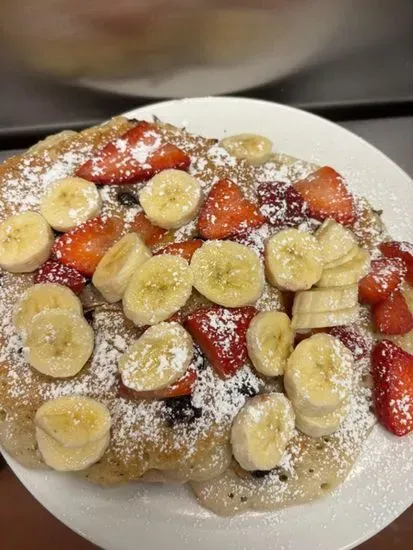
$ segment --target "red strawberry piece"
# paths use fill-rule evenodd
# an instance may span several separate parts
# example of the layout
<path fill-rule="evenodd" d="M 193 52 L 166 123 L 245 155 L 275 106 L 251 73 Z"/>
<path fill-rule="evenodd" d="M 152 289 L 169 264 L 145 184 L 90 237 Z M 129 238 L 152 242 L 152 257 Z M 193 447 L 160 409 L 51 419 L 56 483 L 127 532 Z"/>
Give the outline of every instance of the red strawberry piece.
<path fill-rule="evenodd" d="M 34 274 L 34 284 L 49 283 L 59 284 L 70 288 L 75 294 L 80 294 L 86 283 L 86 278 L 79 272 L 73 268 L 62 264 L 56 260 L 50 259 L 43 264 Z"/>
<path fill-rule="evenodd" d="M 167 254 L 176 255 L 180 256 L 189 262 L 191 259 L 195 251 L 203 245 L 203 241 L 199 239 L 195 239 L 177 243 L 172 243 L 156 251 L 154 255 Z"/>
<path fill-rule="evenodd" d="M 404 297 L 400 291 L 396 290 L 384 301 L 373 306 L 373 315 L 376 327 L 379 333 L 390 335 L 399 335 L 404 334 L 413 329 L 413 315 L 409 310 L 408 305 Z"/>
<path fill-rule="evenodd" d="M 159 133 L 154 125 L 144 121 L 142 121 L 121 136 L 108 144 L 100 150 L 77 170 L 75 175 L 98 184 L 119 184 L 145 181 L 162 170 L 174 168 L 184 170 L 188 169 L 190 162 L 190 156 L 174 145 L 163 142 Z"/>
<path fill-rule="evenodd" d="M 220 376 L 224 378 L 230 377 L 248 361 L 248 355 L 246 343 L 246 332 L 253 317 L 258 313 L 254 307 L 244 307 L 229 309 L 217 306 L 203 307 L 189 314 L 186 320 L 186 327 L 205 355 Z"/>
<path fill-rule="evenodd" d="M 230 237 L 230 240 L 249 247 L 255 251 L 260 257 L 264 257 L 265 243 L 266 239 L 270 236 L 270 226 L 265 222 L 261 227 L 253 228 L 241 233 L 238 233 Z"/>
<path fill-rule="evenodd" d="M 329 333 L 329 334 L 339 339 L 352 353 L 355 360 L 359 360 L 367 356 L 371 350 L 371 344 L 355 327 L 349 326 L 337 326 L 325 330 Z"/>
<path fill-rule="evenodd" d="M 371 272 L 359 282 L 359 298 L 362 303 L 369 304 L 375 304 L 388 298 L 393 291 L 399 288 L 400 284 L 404 278 L 407 270 L 403 261 L 399 258 L 382 258 L 371 262 Z"/>
<path fill-rule="evenodd" d="M 372 372 L 374 384 L 374 398 L 376 413 L 379 420 L 389 431 L 398 436 L 406 435 L 413 430 L 413 355 L 409 354 L 393 343 L 387 340 L 383 340 L 375 346 L 372 355 Z"/>
<path fill-rule="evenodd" d="M 84 275 L 88 277 L 92 276 L 99 262 L 110 247 L 120 238 L 123 228 L 123 224 L 122 220 L 116 217 L 104 217 L 98 216 L 82 224 L 70 231 L 57 238 L 53 247 L 53 252 L 58 261 L 62 264 L 73 268 Z"/>
<path fill-rule="evenodd" d="M 130 226 L 131 231 L 136 232 L 142 239 L 146 245 L 150 247 L 154 246 L 158 244 L 163 241 L 166 235 L 167 235 L 168 231 L 162 228 L 156 226 L 152 224 L 142 211 L 136 215 Z"/>
<path fill-rule="evenodd" d="M 385 257 L 392 258 L 400 258 L 405 264 L 407 270 L 406 279 L 409 284 L 413 286 L 413 244 L 407 242 L 401 241 L 402 242 L 394 241 L 387 241 L 389 242 L 384 242 L 379 245 L 379 248 Z"/>
<path fill-rule="evenodd" d="M 325 166 L 319 169 L 304 179 L 294 184 L 294 188 L 298 191 L 303 199 L 307 204 L 309 216 L 322 221 L 328 218 L 331 218 L 342 224 L 352 224 L 355 220 L 355 212 L 353 198 L 347 188 L 341 176 L 333 168 Z"/>
<path fill-rule="evenodd" d="M 229 180 L 220 180 L 212 187 L 204 204 L 201 210 L 198 221 L 198 229 L 201 236 L 207 239 L 224 239 L 252 228 L 261 226 L 265 222 L 265 218 L 261 215 L 256 205 L 244 198 L 242 193 L 238 186 Z"/>
<path fill-rule="evenodd" d="M 128 399 L 138 399 L 157 400 L 175 397 L 179 397 L 192 394 L 198 375 L 196 369 L 189 367 L 187 371 L 178 381 L 163 389 L 151 391 L 136 391 L 125 386 L 120 379 L 119 391 L 119 395 Z"/>
<path fill-rule="evenodd" d="M 293 227 L 297 226 L 305 220 L 306 216 L 306 205 L 300 193 L 291 184 L 283 182 L 266 182 L 260 184 L 257 189 L 257 194 L 260 205 L 260 211 L 272 226 L 279 228 Z"/>

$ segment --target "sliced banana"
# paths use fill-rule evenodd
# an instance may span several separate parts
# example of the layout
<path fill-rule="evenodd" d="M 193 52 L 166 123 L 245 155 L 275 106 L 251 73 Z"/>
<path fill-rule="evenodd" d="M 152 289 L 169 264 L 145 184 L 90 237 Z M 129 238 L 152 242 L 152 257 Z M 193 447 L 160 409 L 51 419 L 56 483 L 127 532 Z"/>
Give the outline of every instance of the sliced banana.
<path fill-rule="evenodd" d="M 356 256 L 350 261 L 333 268 L 323 270 L 321 277 L 316 284 L 320 287 L 330 287 L 350 285 L 358 283 L 363 277 L 369 273 L 370 269 L 370 256 L 367 250 L 360 248 Z"/>
<path fill-rule="evenodd" d="M 44 218 L 39 214 L 35 212 L 23 212 L 25 213 L 15 215 L 8 218 L 0 224 L 0 267 L 12 273 L 26 273 L 34 271 L 48 259 L 54 242 L 52 230 Z"/>
<path fill-rule="evenodd" d="M 111 419 L 109 411 L 106 406 L 94 399 L 84 396 L 64 396 L 45 402 L 37 411 L 35 417 L 35 425 L 65 448 L 74 448 L 83 447 L 88 444 L 101 440 L 109 431 L 111 426 Z"/>
<path fill-rule="evenodd" d="M 267 241 L 265 249 L 265 262 L 267 275 L 269 282 L 281 290 L 286 290 L 295 291 L 308 289 L 320 279 L 322 272 L 322 261 L 321 248 L 316 238 L 310 234 L 293 228 L 281 231 L 273 236 Z"/>
<path fill-rule="evenodd" d="M 284 376 L 284 386 L 287 394 L 296 409 L 305 416 L 323 416 L 336 410 L 349 395 L 352 383 L 353 357 L 348 348 L 337 339 L 330 335 L 323 333 L 318 333 L 299 343 L 288 360 Z"/>
<path fill-rule="evenodd" d="M 165 388 L 183 376 L 192 360 L 194 352 L 192 339 L 188 332 L 178 323 L 174 322 L 164 323 L 149 327 L 142 335 L 127 351 L 119 360 L 119 370 L 124 384 L 131 389 L 138 391 L 151 391 Z"/>
<path fill-rule="evenodd" d="M 293 329 L 298 330 L 321 328 L 324 328 L 336 326 L 346 325 L 354 323 L 359 319 L 360 309 L 358 305 L 357 305 L 352 308 L 344 309 L 337 311 L 310 313 L 298 313 L 293 316 L 292 323 Z"/>
<path fill-rule="evenodd" d="M 33 318 L 42 311 L 54 309 L 67 310 L 72 312 L 80 316 L 83 312 L 82 305 L 78 297 L 68 288 L 62 285 L 51 283 L 37 284 L 27 289 L 22 296 L 15 309 L 13 317 L 14 324 L 18 331 L 25 333 L 30 326 Z"/>
<path fill-rule="evenodd" d="M 256 134 L 244 133 L 241 134 L 230 136 L 221 140 L 220 145 L 232 155 L 239 159 L 243 159 L 254 165 L 259 165 L 264 163 L 271 157 L 273 142 L 266 137 Z"/>
<path fill-rule="evenodd" d="M 315 235 L 321 247 L 323 262 L 325 266 L 340 260 L 344 256 L 345 256 L 357 245 L 357 241 L 353 233 L 337 222 L 331 219 L 326 219 L 317 231 Z"/>
<path fill-rule="evenodd" d="M 277 311 L 270 311 L 266 312 L 261 312 L 253 318 L 248 328 L 246 337 L 248 353 L 251 360 L 256 370 L 262 374 L 269 376 L 278 376 L 283 374 L 287 360 L 292 351 L 294 336 L 289 317 L 285 313 Z"/>
<path fill-rule="evenodd" d="M 27 359 L 30 365 L 41 373 L 52 377 L 61 378 L 71 377 L 78 373 L 86 363 L 92 353 L 94 344 L 94 337 L 93 330 L 83 317 L 68 310 L 51 309 L 40 312 L 33 319 L 28 329 L 25 344 L 25 351 Z"/>
<path fill-rule="evenodd" d="M 88 444 L 82 447 L 74 448 L 65 448 L 41 429 L 36 427 L 36 438 L 39 449 L 44 461 L 49 467 L 61 472 L 80 471 L 85 469 L 100 460 L 108 447 L 110 440 L 110 436 L 109 432 L 101 439 Z"/>
<path fill-rule="evenodd" d="M 328 269 L 340 266 L 353 260 L 358 254 L 360 250 L 360 246 L 356 245 L 350 249 L 346 254 L 334 261 L 328 263 L 324 263 L 324 269 Z"/>
<path fill-rule="evenodd" d="M 327 288 L 317 288 L 296 293 L 294 298 L 293 311 L 293 316 L 306 313 L 334 312 L 355 307 L 358 303 L 358 284 L 339 287 Z"/>
<path fill-rule="evenodd" d="M 185 305 L 191 294 L 193 281 L 192 271 L 186 261 L 182 257 L 165 254 L 153 257 L 147 261 L 137 269 L 130 279 L 123 297 L 123 307 L 126 317 L 131 320 L 138 326 L 153 325 L 167 319 Z"/>
<path fill-rule="evenodd" d="M 70 230 L 91 218 L 95 216 L 100 212 L 102 203 L 100 195 L 95 184 L 78 177 L 66 177 L 57 181 L 50 187 L 42 198 L 40 204 L 40 212 L 47 221 L 55 230 L 64 232 Z"/>
<path fill-rule="evenodd" d="M 130 233 L 121 238 L 118 242 L 109 249 L 99 263 L 93 275 L 92 282 L 109 303 L 113 303 L 121 300 L 130 279 L 135 270 L 151 257 L 151 253 L 142 240 L 136 233 Z"/>
<path fill-rule="evenodd" d="M 271 470 L 280 464 L 287 445 L 294 433 L 295 418 L 293 408 L 288 399 L 281 393 L 270 393 L 256 396 L 246 402 L 234 420 L 231 432 L 231 442 L 234 457 L 243 468 L 248 471 L 259 470 Z"/>
<path fill-rule="evenodd" d="M 345 403 L 332 412 L 320 417 L 308 416 L 303 415 L 302 413 L 296 410 L 296 417 L 295 422 L 296 428 L 305 434 L 311 437 L 316 438 L 330 435 L 338 430 L 346 417 L 348 413 L 348 404 Z"/>
<path fill-rule="evenodd" d="M 190 221 L 195 218 L 201 204 L 202 195 L 200 185 L 196 179 L 185 172 L 173 169 L 163 171 L 152 178 L 141 191 L 139 194 L 140 203 L 146 215 L 152 223 L 165 229 L 175 229 L 181 227 Z"/>
<path fill-rule="evenodd" d="M 217 240 L 204 243 L 193 255 L 191 263 L 194 279 L 194 286 L 199 292 L 214 303 L 227 307 L 238 307 L 253 304 L 262 294 L 265 280 L 262 265 L 258 256 L 255 252 L 246 246 L 234 242 Z"/>

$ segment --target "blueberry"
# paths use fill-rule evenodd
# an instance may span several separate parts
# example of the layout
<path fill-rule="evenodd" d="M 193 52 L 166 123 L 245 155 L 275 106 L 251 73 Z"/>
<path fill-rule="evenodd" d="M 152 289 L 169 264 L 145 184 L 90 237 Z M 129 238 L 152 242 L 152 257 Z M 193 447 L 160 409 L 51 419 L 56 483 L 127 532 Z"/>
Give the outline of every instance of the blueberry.
<path fill-rule="evenodd" d="M 129 191 L 119 191 L 117 194 L 117 198 L 120 203 L 124 206 L 128 207 L 137 206 L 139 205 L 139 200 L 137 196 L 133 193 Z"/>

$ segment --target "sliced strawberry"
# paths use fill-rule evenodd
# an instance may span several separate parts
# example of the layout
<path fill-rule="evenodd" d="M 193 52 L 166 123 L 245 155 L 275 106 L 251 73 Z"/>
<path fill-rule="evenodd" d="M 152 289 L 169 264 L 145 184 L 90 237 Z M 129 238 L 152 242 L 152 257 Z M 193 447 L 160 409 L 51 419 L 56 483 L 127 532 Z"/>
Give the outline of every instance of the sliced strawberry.
<path fill-rule="evenodd" d="M 390 335 L 399 335 L 404 334 L 413 329 L 413 315 L 409 310 L 408 305 L 404 297 L 400 291 L 396 290 L 384 301 L 373 306 L 373 315 L 376 328 L 380 333 Z"/>
<path fill-rule="evenodd" d="M 260 226 L 265 222 L 265 219 L 260 213 L 257 207 L 251 202 L 245 199 L 241 191 L 238 186 L 229 180 L 219 180 L 211 189 L 199 215 L 198 225 L 198 229 L 202 237 L 209 239 L 224 239 L 252 228 Z"/>
<path fill-rule="evenodd" d="M 123 224 L 122 220 L 116 217 L 104 217 L 98 216 L 82 224 L 70 231 L 57 238 L 53 247 L 53 251 L 58 261 L 64 265 L 71 267 L 88 277 L 92 276 L 99 262 L 107 251 L 121 235 L 123 228 Z"/>
<path fill-rule="evenodd" d="M 180 256 L 189 262 L 191 259 L 195 251 L 203 245 L 203 241 L 199 239 L 195 239 L 177 243 L 172 243 L 156 251 L 154 255 L 167 254 L 176 255 Z"/>
<path fill-rule="evenodd" d="M 403 350 L 393 343 L 387 340 L 383 340 L 375 346 L 372 355 L 372 372 L 374 384 L 374 398 L 376 413 L 379 420 L 389 431 L 398 436 L 406 435 L 413 430 L 413 356 Z"/>
<path fill-rule="evenodd" d="M 248 355 L 246 343 L 246 332 L 253 317 L 258 313 L 254 307 L 244 307 L 229 309 L 217 306 L 203 307 L 189 314 L 186 320 L 186 327 L 205 355 L 220 376 L 226 378 L 231 376 L 248 361 Z"/>
<path fill-rule="evenodd" d="M 393 291 L 397 289 L 404 278 L 407 270 L 403 261 L 399 258 L 380 258 L 371 262 L 371 272 L 359 282 L 359 298 L 362 303 L 369 304 L 375 304 L 385 300 Z"/>
<path fill-rule="evenodd" d="M 162 228 L 156 226 L 152 224 L 142 211 L 136 215 L 130 226 L 131 231 L 136 232 L 142 239 L 147 246 L 151 247 L 156 245 L 163 241 L 167 235 L 168 231 Z"/>
<path fill-rule="evenodd" d="M 155 174 L 163 170 L 173 168 L 185 170 L 190 166 L 190 157 L 179 148 L 169 143 L 163 143 L 159 133 L 154 125 L 143 120 L 118 138 L 108 144 L 100 150 L 77 170 L 75 175 L 98 184 L 118 184 L 147 181 Z"/>
<path fill-rule="evenodd" d="M 342 177 L 333 168 L 325 166 L 319 169 L 304 179 L 294 184 L 294 188 L 298 191 L 308 207 L 308 215 L 321 221 L 331 218 L 342 224 L 352 224 L 355 220 L 355 214 L 353 198 L 346 187 Z"/>
<path fill-rule="evenodd" d="M 340 340 L 352 353 L 355 360 L 359 360 L 367 356 L 371 350 L 371 344 L 354 326 L 337 326 L 326 329 L 326 332 Z"/>
<path fill-rule="evenodd" d="M 407 270 L 406 279 L 409 284 L 413 286 L 413 244 L 407 242 L 401 241 L 402 242 L 394 241 L 387 241 L 389 242 L 384 242 L 379 245 L 379 248 L 385 257 L 392 258 L 400 258 L 405 264 Z"/>
<path fill-rule="evenodd" d="M 87 281 L 85 277 L 79 272 L 73 268 L 62 264 L 56 260 L 50 259 L 43 264 L 34 274 L 34 284 L 49 283 L 53 283 L 65 286 L 71 289 L 74 293 L 79 294 L 83 289 Z"/>
<path fill-rule="evenodd" d="M 290 184 L 283 182 L 266 182 L 260 184 L 257 189 L 257 194 L 260 205 L 260 211 L 272 226 L 279 228 L 293 227 L 297 226 L 305 220 L 306 216 L 306 205 L 301 195 L 295 187 Z"/>
<path fill-rule="evenodd" d="M 194 386 L 197 380 L 198 376 L 196 369 L 190 367 L 184 375 L 178 381 L 163 389 L 151 391 L 144 391 L 140 392 L 129 388 L 120 380 L 119 391 L 119 395 L 128 399 L 136 399 L 157 400 L 183 396 L 192 394 Z"/>

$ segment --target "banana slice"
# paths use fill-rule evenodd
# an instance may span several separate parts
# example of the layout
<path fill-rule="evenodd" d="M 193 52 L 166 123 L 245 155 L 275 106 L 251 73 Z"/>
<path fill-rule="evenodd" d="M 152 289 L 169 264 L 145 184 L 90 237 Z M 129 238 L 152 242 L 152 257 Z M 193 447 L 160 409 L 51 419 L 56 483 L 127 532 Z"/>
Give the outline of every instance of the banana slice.
<path fill-rule="evenodd" d="M 271 393 L 259 395 L 248 400 L 237 415 L 233 423 L 231 433 L 231 442 L 234 457 L 243 468 L 248 471 L 259 470 L 270 470 L 280 464 L 288 442 L 293 437 L 295 420 L 293 408 L 288 399 L 281 393 Z"/>
<path fill-rule="evenodd" d="M 165 388 L 183 376 L 192 360 L 194 352 L 192 339 L 188 332 L 178 323 L 174 322 L 158 324 L 147 329 L 143 334 L 127 351 L 119 360 L 119 370 L 124 384 L 131 389 L 138 391 L 151 391 Z"/>
<path fill-rule="evenodd" d="M 108 447 L 110 440 L 110 436 L 109 432 L 99 440 L 88 444 L 82 447 L 74 448 L 66 448 L 61 445 L 54 439 L 41 429 L 36 427 L 36 438 L 39 449 L 44 461 L 49 467 L 61 472 L 80 471 L 85 469 L 100 460 Z"/>
<path fill-rule="evenodd" d="M 78 373 L 86 363 L 92 353 L 94 344 L 94 337 L 93 330 L 84 318 L 68 310 L 51 309 L 40 312 L 33 319 L 28 329 L 25 344 L 25 351 L 27 360 L 31 366 L 41 373 L 52 377 L 61 378 L 71 377 Z"/>
<path fill-rule="evenodd" d="M 259 165 L 264 163 L 271 157 L 273 142 L 265 137 L 260 135 L 245 133 L 241 134 L 230 136 L 221 140 L 220 145 L 225 149 L 233 156 L 239 159 L 243 159 L 254 165 Z"/>
<path fill-rule="evenodd" d="M 173 169 L 163 171 L 152 178 L 146 185 L 139 194 L 140 203 L 147 217 L 156 225 L 165 229 L 175 229 L 181 227 L 190 221 L 195 218 L 201 204 L 202 193 L 200 185 L 196 179 L 185 172 Z"/>
<path fill-rule="evenodd" d="M 293 317 L 298 314 L 328 312 L 334 312 L 355 307 L 358 303 L 358 284 L 339 287 L 327 288 L 317 288 L 296 293 L 294 298 L 293 313 Z"/>
<path fill-rule="evenodd" d="M 321 248 L 317 240 L 314 236 L 296 229 L 286 229 L 274 235 L 267 241 L 265 249 L 265 260 L 267 275 L 269 282 L 281 290 L 286 290 L 295 291 L 308 289 L 320 279 L 322 272 L 322 261 Z"/>
<path fill-rule="evenodd" d="M 34 421 L 35 425 L 65 448 L 78 448 L 100 440 L 109 432 L 111 425 L 111 419 L 109 411 L 106 406 L 91 398 L 84 396 L 63 396 L 46 402 L 37 410 Z"/>
<path fill-rule="evenodd" d="M 246 337 L 249 356 L 256 370 L 262 374 L 269 376 L 278 376 L 283 374 L 286 362 L 293 349 L 294 334 L 291 328 L 289 317 L 284 313 L 276 311 L 270 311 L 266 312 L 261 312 L 253 318 L 248 328 Z"/>
<path fill-rule="evenodd" d="M 227 307 L 239 307 L 254 303 L 262 294 L 265 282 L 263 269 L 259 258 L 255 252 L 246 246 L 234 242 L 217 240 L 204 243 L 193 255 L 191 263 L 194 279 L 194 286 L 199 292 L 214 303 Z"/>
<path fill-rule="evenodd" d="M 295 422 L 296 428 L 305 434 L 311 437 L 316 438 L 330 435 L 338 430 L 343 422 L 348 413 L 348 405 L 344 404 L 334 411 L 323 416 L 317 417 L 306 416 L 297 410 L 295 411 L 296 417 Z"/>
<path fill-rule="evenodd" d="M 78 177 L 66 177 L 57 181 L 50 187 L 42 198 L 40 204 L 40 212 L 47 221 L 55 230 L 64 232 L 72 229 L 78 225 L 97 215 L 100 212 L 102 203 L 100 195 L 95 184 Z"/>
<path fill-rule="evenodd" d="M 151 257 L 151 252 L 136 233 L 130 233 L 121 238 L 115 245 L 110 248 L 99 263 L 91 281 L 109 303 L 113 303 L 121 300 L 130 279 L 135 270 Z"/>
<path fill-rule="evenodd" d="M 44 284 L 37 284 L 27 289 L 20 300 L 14 312 L 13 321 L 15 326 L 18 331 L 25 333 L 29 328 L 33 318 L 42 311 L 56 309 L 67 310 L 81 316 L 83 312 L 82 305 L 78 297 L 68 288 L 62 285 L 50 283 Z"/>
<path fill-rule="evenodd" d="M 153 257 L 147 261 L 137 269 L 130 279 L 123 297 L 123 308 L 126 317 L 134 322 L 137 326 L 154 325 L 167 319 L 185 305 L 190 296 L 192 291 L 193 277 L 192 272 L 187 262 L 181 257 L 167 254 Z"/>
<path fill-rule="evenodd" d="M 298 313 L 293 316 L 292 324 L 293 329 L 298 330 L 322 328 L 352 324 L 356 322 L 359 318 L 360 309 L 358 305 L 352 308 L 344 309 L 337 311 L 310 313 Z"/>
<path fill-rule="evenodd" d="M 351 352 L 336 337 L 323 333 L 318 333 L 299 343 L 288 360 L 284 376 L 284 386 L 287 394 L 296 409 L 302 414 L 308 416 L 323 416 L 334 411 L 348 398 L 352 382 L 353 360 Z"/>
<path fill-rule="evenodd" d="M 326 219 L 315 234 L 315 236 L 320 244 L 324 266 L 328 265 L 337 261 L 344 256 L 345 256 L 357 245 L 357 241 L 353 233 L 337 222 L 331 219 Z"/>
<path fill-rule="evenodd" d="M 320 287 L 332 287 L 349 285 L 358 283 L 363 277 L 369 273 L 370 269 L 370 257 L 369 252 L 365 249 L 360 248 L 355 258 L 350 261 L 333 268 L 328 269 L 324 269 L 321 277 L 316 284 Z"/>
<path fill-rule="evenodd" d="M 48 259 L 54 242 L 52 230 L 44 218 L 39 214 L 35 212 L 23 212 L 25 213 L 15 215 L 8 218 L 0 224 L 0 267 L 11 273 L 26 273 L 34 271 Z"/>
<path fill-rule="evenodd" d="M 360 248 L 357 244 L 354 247 L 350 249 L 350 251 L 346 253 L 346 254 L 334 261 L 328 263 L 324 263 L 324 269 L 328 269 L 340 266 L 351 261 L 359 254 Z"/>

